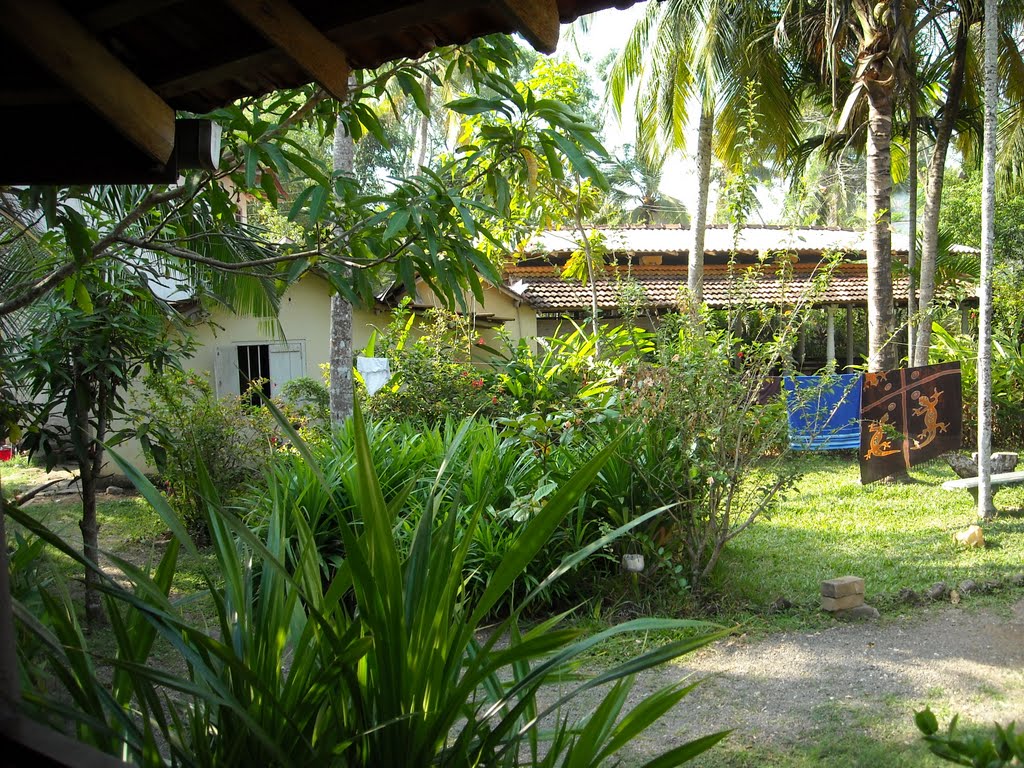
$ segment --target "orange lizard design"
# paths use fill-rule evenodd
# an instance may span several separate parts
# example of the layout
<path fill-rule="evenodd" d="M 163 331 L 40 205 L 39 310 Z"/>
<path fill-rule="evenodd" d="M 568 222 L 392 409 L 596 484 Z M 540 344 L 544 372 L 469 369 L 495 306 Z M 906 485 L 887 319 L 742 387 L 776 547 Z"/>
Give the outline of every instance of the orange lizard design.
<path fill-rule="evenodd" d="M 869 423 L 868 428 L 871 434 L 868 451 L 864 456 L 867 461 L 873 457 L 882 457 L 898 453 L 900 449 L 893 449 L 891 441 L 885 439 L 885 427 L 889 422 L 889 414 L 884 414 L 878 421 Z"/>
<path fill-rule="evenodd" d="M 921 394 L 918 399 L 919 406 L 913 410 L 913 415 L 924 416 L 924 430 L 916 438 L 912 446 L 912 450 L 918 450 L 932 443 L 939 432 L 945 433 L 949 427 L 949 423 L 938 421 L 937 406 L 944 392 L 936 388 L 931 397 Z"/>

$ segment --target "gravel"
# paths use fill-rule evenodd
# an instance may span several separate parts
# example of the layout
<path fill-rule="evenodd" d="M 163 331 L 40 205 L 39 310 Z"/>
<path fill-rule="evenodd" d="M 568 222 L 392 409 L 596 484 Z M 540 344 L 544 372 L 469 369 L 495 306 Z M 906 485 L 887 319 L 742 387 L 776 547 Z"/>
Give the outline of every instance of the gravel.
<path fill-rule="evenodd" d="M 638 677 L 629 705 L 638 704 L 647 693 L 684 678 L 703 679 L 704 683 L 650 729 L 622 758 L 628 766 L 693 738 L 723 729 L 736 729 L 727 741 L 752 746 L 760 744 L 784 751 L 787 745 L 813 743 L 829 736 L 823 730 L 842 728 L 846 719 L 852 728 L 864 728 L 864 718 L 879 720 L 904 743 L 917 738 L 912 712 L 928 703 L 944 723 L 952 713 L 960 712 L 962 722 L 1024 721 L 1024 599 L 1012 606 L 1012 616 L 993 611 L 943 605 L 916 611 L 910 616 L 859 624 L 842 624 L 817 632 L 779 634 L 751 641 L 742 635 Z"/>

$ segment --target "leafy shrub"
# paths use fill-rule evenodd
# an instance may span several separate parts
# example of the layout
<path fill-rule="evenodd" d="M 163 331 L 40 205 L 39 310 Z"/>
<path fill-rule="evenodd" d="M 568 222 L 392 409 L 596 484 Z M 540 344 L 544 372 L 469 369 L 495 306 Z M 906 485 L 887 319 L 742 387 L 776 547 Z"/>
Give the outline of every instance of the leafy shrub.
<path fill-rule="evenodd" d="M 993 443 L 998 447 L 1015 448 L 1024 443 L 1024 392 L 1019 385 L 1024 375 L 1024 343 L 1000 331 L 993 333 L 992 356 Z M 930 359 L 934 362 L 960 361 L 962 374 L 964 419 L 963 437 L 966 446 L 974 445 L 977 432 L 977 338 L 951 333 L 938 323 L 934 323 Z"/>
<path fill-rule="evenodd" d="M 326 431 L 330 425 L 330 415 L 329 411 L 330 399 L 329 391 L 324 383 L 310 377 L 300 377 L 284 382 L 277 400 L 278 405 L 284 415 L 296 428 L 314 431 Z"/>
<path fill-rule="evenodd" d="M 42 689 L 28 691 L 26 699 L 38 716 L 54 714 L 74 721 L 80 739 L 151 766 L 169 760 L 178 765 L 451 765 L 597 765 L 606 762 L 694 688 L 681 682 L 645 696 L 642 704 L 623 715 L 634 673 L 677 657 L 722 636 L 700 622 L 646 619 L 621 624 L 589 637 L 552 619 L 521 633 L 517 615 L 538 591 L 533 589 L 515 612 L 484 635 L 482 622 L 558 527 L 614 448 L 608 445 L 556 491 L 528 523 L 476 601 L 464 598 L 463 564 L 481 514 L 463 515 L 446 500 L 447 472 L 423 479 L 432 489 L 404 554 L 393 535 L 401 515 L 400 504 L 386 504 L 371 458 L 371 447 L 357 412 L 355 420 L 354 520 L 341 528 L 345 560 L 327 583 L 304 515 L 280 493 L 259 538 L 226 511 L 208 472 L 199 462 L 196 493 L 209 501 L 203 511 L 220 571 L 205 574 L 217 616 L 214 631 L 194 625 L 167 597 L 180 547 L 195 552 L 195 544 L 163 497 L 127 464 L 122 466 L 176 535 L 154 575 L 125 564 L 136 590 L 130 592 L 100 570 L 117 645 L 111 686 L 107 688 L 72 611 L 56 612 L 50 628 L 29 620 L 29 629 L 40 637 L 67 696 L 56 702 Z M 573 674 L 579 656 L 620 634 L 669 629 L 702 633 L 668 643 L 591 677 Z M 708 749 L 727 734 L 717 733 L 671 749 L 647 765 L 675 766 Z M 574 696 L 610 682 L 611 687 L 591 714 L 574 723 L 560 713 Z M 31 517 L 14 510 L 14 519 L 80 562 L 84 559 Z M 183 662 L 166 671 L 149 662 L 158 635 Z M 539 689 L 558 682 L 563 692 L 551 706 L 538 702 Z M 554 581 L 603 541 L 563 562 L 545 581 Z M 320 484 L 325 481 L 311 453 L 297 442 Z"/>
<path fill-rule="evenodd" d="M 670 319 L 665 328 L 675 330 L 674 338 L 664 332 L 658 365 L 641 364 L 631 371 L 623 393 L 622 420 L 608 422 L 609 436 L 623 434 L 618 456 L 603 469 L 605 484 L 597 490 L 613 524 L 620 524 L 647 510 L 670 505 L 667 516 L 647 532 L 648 554 L 668 563 L 683 564 L 692 589 L 699 590 L 715 566 L 725 545 L 769 509 L 777 494 L 793 480 L 781 473 L 778 458 L 769 458 L 786 437 L 787 422 L 783 404 L 759 404 L 757 395 L 764 377 L 778 361 L 779 343 L 753 344 L 733 336 L 729 331 L 707 327 L 699 318 L 680 316 Z M 679 583 L 674 565 L 669 566 L 672 582 Z"/>
<path fill-rule="evenodd" d="M 492 391 L 493 376 L 472 363 L 473 349 L 481 339 L 472 337 L 470 325 L 466 319 L 441 309 L 430 309 L 421 324 L 414 329 L 415 316 L 406 308 L 399 311 L 376 345 L 376 354 L 387 357 L 391 360 L 392 380 L 369 399 L 369 412 L 376 418 L 408 419 L 427 424 L 440 424 L 447 418 L 460 419 L 476 413 L 489 413 L 497 403 L 496 393 Z"/>
<path fill-rule="evenodd" d="M 929 747 L 930 751 L 947 762 L 965 766 L 983 766 L 987 768 L 1002 768 L 1010 766 L 1024 766 L 1024 734 L 1017 734 L 1014 722 L 1004 728 L 996 723 L 991 731 L 968 736 L 959 734 L 957 730 L 959 716 L 954 716 L 950 722 L 946 733 L 940 735 L 937 718 L 927 706 L 924 710 L 915 713 L 915 721 Z"/>
<path fill-rule="evenodd" d="M 257 485 L 269 463 L 273 448 L 279 441 L 272 421 L 264 410 L 252 405 L 248 395 L 218 399 L 203 377 L 191 371 L 167 371 L 145 377 L 146 402 L 136 430 L 147 458 L 158 470 L 172 505 L 189 530 L 201 533 L 205 501 L 197 492 L 196 480 L 200 465 L 214 478 L 220 497 L 231 500 Z"/>

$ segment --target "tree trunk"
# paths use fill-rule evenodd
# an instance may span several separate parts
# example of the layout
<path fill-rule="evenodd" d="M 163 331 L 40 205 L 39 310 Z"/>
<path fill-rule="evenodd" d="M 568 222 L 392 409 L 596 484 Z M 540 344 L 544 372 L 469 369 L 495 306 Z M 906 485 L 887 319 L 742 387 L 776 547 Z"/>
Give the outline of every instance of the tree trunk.
<path fill-rule="evenodd" d="M 331 299 L 330 356 L 330 415 L 333 424 L 341 424 L 353 415 L 354 407 L 353 362 L 353 307 L 340 292 L 335 292 Z M 336 126 L 333 143 L 333 165 L 335 172 L 353 173 L 354 163 L 355 143 L 340 118 Z"/>
<path fill-rule="evenodd" d="M 896 347 L 894 343 L 894 321 L 891 258 L 891 197 L 892 185 L 891 168 L 892 84 L 867 80 L 869 111 L 867 145 L 867 197 L 866 206 L 867 228 L 868 312 L 868 371 L 879 371 L 895 368 L 897 363 Z"/>
<path fill-rule="evenodd" d="M 994 243 L 995 185 L 998 95 L 997 87 L 998 25 L 997 0 L 984 0 L 984 129 L 983 152 L 981 260 L 981 281 L 979 297 L 978 393 L 978 449 L 979 465 L 978 510 L 981 517 L 987 517 L 992 506 L 991 467 L 991 389 L 992 377 L 991 364 L 992 276 Z"/>
<path fill-rule="evenodd" d="M 429 139 L 430 113 L 421 115 L 417 141 L 417 150 L 415 164 L 413 172 L 418 173 L 420 168 L 426 164 L 428 151 Z M 428 76 L 424 86 L 424 93 L 428 107 L 432 112 L 433 88 L 433 82 Z"/>
<path fill-rule="evenodd" d="M 961 18 L 958 28 L 954 49 L 954 55 L 947 94 L 942 116 L 936 131 L 935 141 L 926 182 L 926 196 L 922 227 L 922 248 L 920 266 L 919 317 L 915 349 L 913 359 L 916 365 L 926 365 L 930 346 L 932 317 L 931 304 L 934 298 L 939 216 L 947 154 L 954 126 L 958 115 L 963 89 L 968 42 L 966 20 Z"/>
<path fill-rule="evenodd" d="M 709 192 L 712 137 L 714 122 L 714 106 L 712 101 L 704 96 L 698 130 L 697 166 L 698 170 L 698 196 L 691 229 L 691 243 L 688 270 L 688 288 L 696 304 L 703 303 L 704 245 Z"/>
<path fill-rule="evenodd" d="M 98 540 L 99 525 L 96 510 L 97 481 L 99 473 L 95 459 L 99 447 L 100 434 L 93 435 L 89 415 L 94 409 L 99 413 L 98 393 L 93 392 L 91 383 L 79 363 L 75 362 L 72 372 L 74 383 L 70 398 L 74 404 L 73 418 L 70 424 L 71 441 L 74 448 L 78 467 L 82 502 L 82 515 L 79 525 L 82 536 L 84 557 L 98 567 L 100 562 Z M 84 575 L 86 625 L 91 630 L 101 625 L 105 619 L 101 599 L 97 587 L 97 576 L 92 568 L 86 567 Z"/>
<path fill-rule="evenodd" d="M 918 185 L 917 96 L 913 90 L 909 95 L 909 189 L 908 212 L 908 249 L 907 266 L 909 275 L 908 282 L 907 302 L 908 366 L 927 365 L 927 357 L 924 363 L 918 362 L 916 356 L 917 291 L 914 273 L 917 260 L 917 224 L 918 214 L 917 207 Z"/>

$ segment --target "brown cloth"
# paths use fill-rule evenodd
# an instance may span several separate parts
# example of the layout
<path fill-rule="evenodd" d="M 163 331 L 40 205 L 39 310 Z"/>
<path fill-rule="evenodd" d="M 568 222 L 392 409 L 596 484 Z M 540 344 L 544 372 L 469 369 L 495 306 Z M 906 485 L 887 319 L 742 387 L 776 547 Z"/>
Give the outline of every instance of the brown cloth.
<path fill-rule="evenodd" d="M 954 362 L 935 365 L 864 374 L 862 386 L 860 460 L 861 483 L 866 484 L 887 477 L 960 447 L 962 424 L 962 400 L 960 363 Z"/>

